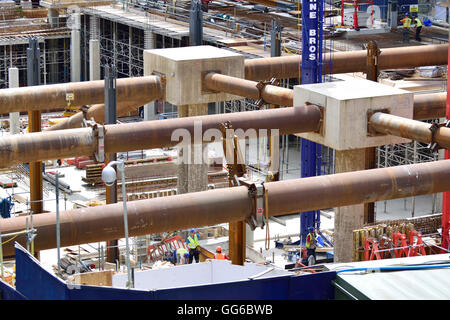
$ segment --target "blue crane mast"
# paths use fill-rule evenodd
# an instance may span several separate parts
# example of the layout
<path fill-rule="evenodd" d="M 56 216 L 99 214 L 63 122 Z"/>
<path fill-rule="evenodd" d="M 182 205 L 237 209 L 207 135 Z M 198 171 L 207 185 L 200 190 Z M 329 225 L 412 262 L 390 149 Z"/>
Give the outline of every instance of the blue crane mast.
<path fill-rule="evenodd" d="M 323 0 L 302 0 L 302 53 L 300 83 L 305 84 L 319 83 L 322 82 L 323 19 Z M 320 175 L 321 164 L 320 163 L 321 145 L 305 139 L 301 139 L 301 177 L 304 178 Z M 304 244 L 308 231 L 308 227 L 320 228 L 320 211 L 317 210 L 300 213 L 300 242 Z"/>

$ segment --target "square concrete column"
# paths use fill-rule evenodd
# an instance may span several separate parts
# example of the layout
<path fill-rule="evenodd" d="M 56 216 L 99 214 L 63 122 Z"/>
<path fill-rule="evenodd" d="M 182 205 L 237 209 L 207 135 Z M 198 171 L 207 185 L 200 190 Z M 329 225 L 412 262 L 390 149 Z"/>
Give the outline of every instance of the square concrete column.
<path fill-rule="evenodd" d="M 20 113 L 18 112 L 14 112 L 9 114 L 10 124 L 10 134 L 16 134 L 20 133 Z M 15 88 L 19 87 L 19 72 L 18 68 L 14 67 L 8 69 L 8 76 L 9 88 Z"/>
<path fill-rule="evenodd" d="M 180 148 L 179 150 L 178 159 L 185 159 L 183 152 L 190 152 L 188 163 L 180 163 L 177 168 L 178 178 L 177 193 L 180 194 L 193 192 L 204 191 L 208 189 L 208 170 L 209 164 L 203 160 L 205 160 L 203 156 L 204 152 L 207 152 L 209 146 L 201 144 L 200 145 L 194 144 L 186 148 Z M 208 104 L 196 104 L 192 105 L 186 105 L 178 106 L 178 118 L 204 115 L 208 114 Z M 195 161 L 197 157 L 200 161 Z M 195 163 L 200 162 L 202 163 Z"/>
<path fill-rule="evenodd" d="M 96 80 L 100 80 L 100 44 L 99 40 L 91 40 L 93 39 L 89 40 L 89 71 L 90 79 L 91 81 Z"/>
<path fill-rule="evenodd" d="M 353 235 L 353 231 L 361 228 L 365 222 L 364 219 L 364 204 L 357 204 L 359 205 L 345 206 L 336 208 L 334 227 L 334 259 L 341 262 L 352 261 Z M 363 170 L 365 169 L 365 161 L 366 149 L 356 149 L 352 150 L 335 151 L 335 169 L 336 173 L 340 173 Z"/>
<path fill-rule="evenodd" d="M 300 106 L 309 103 L 317 105 L 323 108 L 323 124 L 321 132 L 315 132 L 300 134 L 298 136 L 330 147 L 336 150 L 335 167 L 335 173 L 364 170 L 367 166 L 366 157 L 367 148 L 392 144 L 410 142 L 410 140 L 389 135 L 374 134 L 368 130 L 368 120 L 373 113 L 379 111 L 411 119 L 413 115 L 413 94 L 404 90 L 398 89 L 371 81 L 357 79 L 349 81 L 343 81 L 295 86 L 294 91 L 294 106 Z M 364 224 L 364 204 L 336 208 L 334 232 L 334 246 L 335 262 L 348 262 L 352 260 L 352 231 L 358 229 Z"/>
<path fill-rule="evenodd" d="M 71 82 L 77 82 L 81 81 L 81 50 L 80 27 L 81 21 L 80 14 L 75 12 L 70 16 L 71 26 L 71 37 L 70 50 L 70 54 L 71 62 L 70 60 L 71 72 Z"/>

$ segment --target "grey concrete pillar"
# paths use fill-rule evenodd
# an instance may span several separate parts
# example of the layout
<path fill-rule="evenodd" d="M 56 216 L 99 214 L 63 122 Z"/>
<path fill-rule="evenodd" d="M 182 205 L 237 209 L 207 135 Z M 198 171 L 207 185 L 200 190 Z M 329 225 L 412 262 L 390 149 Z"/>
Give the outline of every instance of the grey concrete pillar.
<path fill-rule="evenodd" d="M 20 113 L 18 112 L 14 112 L 9 114 L 10 124 L 10 134 L 16 134 L 20 133 Z M 19 72 L 18 68 L 14 67 L 8 69 L 9 77 L 8 75 L 9 81 L 9 88 L 15 88 L 19 87 Z"/>
<path fill-rule="evenodd" d="M 100 44 L 99 40 L 89 40 L 89 70 L 90 80 L 100 80 Z"/>
<path fill-rule="evenodd" d="M 208 170 L 209 164 L 205 160 L 202 153 L 207 152 L 208 146 L 201 143 L 197 145 L 193 144 L 188 148 L 183 148 L 179 150 L 178 158 L 179 162 L 183 159 L 187 160 L 178 165 L 178 178 L 177 193 L 181 194 L 193 192 L 204 191 L 208 189 Z M 188 117 L 208 114 L 208 103 L 203 104 L 189 105 L 178 106 L 178 117 Z M 185 152 L 191 153 L 189 155 L 183 154 Z"/>
<path fill-rule="evenodd" d="M 81 81 L 81 56 L 80 25 L 80 18 L 79 14 L 74 14 L 73 19 L 71 35 L 71 64 L 71 82 L 77 82 Z"/>
<path fill-rule="evenodd" d="M 157 45 L 156 44 L 156 34 L 154 33 L 150 30 L 144 30 L 144 49 L 156 49 Z M 157 119 L 156 112 L 156 100 L 144 105 L 144 121 L 153 120 Z"/>
<path fill-rule="evenodd" d="M 90 31 L 89 29 L 90 35 L 90 39 L 93 40 L 98 40 L 99 38 L 99 19 L 95 16 L 90 16 Z"/>
<path fill-rule="evenodd" d="M 357 204 L 359 205 L 345 206 L 336 208 L 336 211 L 334 225 L 334 262 L 348 262 L 352 261 L 353 237 L 353 230 L 360 229 L 364 223 L 364 204 Z M 354 149 L 356 150 L 336 151 L 335 162 L 336 173 L 341 173 L 361 170 L 365 170 L 365 149 Z"/>

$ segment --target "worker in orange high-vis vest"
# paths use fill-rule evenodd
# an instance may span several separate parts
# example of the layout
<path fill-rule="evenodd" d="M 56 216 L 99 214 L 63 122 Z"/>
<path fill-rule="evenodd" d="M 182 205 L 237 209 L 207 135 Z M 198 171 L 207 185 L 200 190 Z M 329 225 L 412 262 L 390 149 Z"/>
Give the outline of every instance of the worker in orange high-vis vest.
<path fill-rule="evenodd" d="M 411 25 L 412 19 L 410 18 L 408 13 L 405 13 L 405 17 L 401 20 L 399 20 L 403 23 L 402 36 L 402 42 L 407 43 L 409 43 L 410 35 L 409 36 Z"/>
<path fill-rule="evenodd" d="M 220 260 L 229 260 L 228 256 L 226 254 L 222 253 L 222 249 L 221 246 L 217 246 L 215 255 L 215 259 Z"/>

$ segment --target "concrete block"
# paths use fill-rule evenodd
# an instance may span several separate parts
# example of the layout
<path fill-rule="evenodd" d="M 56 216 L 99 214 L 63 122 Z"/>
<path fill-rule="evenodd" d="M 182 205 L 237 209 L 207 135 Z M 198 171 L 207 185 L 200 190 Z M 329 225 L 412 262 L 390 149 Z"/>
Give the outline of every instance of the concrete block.
<path fill-rule="evenodd" d="M 373 147 L 390 144 L 410 142 L 410 140 L 389 135 L 371 135 L 368 131 L 368 118 L 371 111 L 386 111 L 390 114 L 412 119 L 413 115 L 413 93 L 374 82 L 362 79 L 294 86 L 294 106 L 304 105 L 308 102 L 324 108 L 324 114 L 323 129 L 321 133 L 310 132 L 297 135 L 317 143 L 323 144 L 336 150 L 346 150 Z"/>
<path fill-rule="evenodd" d="M 206 91 L 202 89 L 202 78 L 205 73 L 212 71 L 218 72 L 227 75 L 240 78 L 244 78 L 244 56 L 227 50 L 221 49 L 211 46 L 195 46 L 191 47 L 144 50 L 144 75 L 150 75 L 155 74 L 165 76 L 166 82 L 166 87 L 165 100 L 177 106 L 192 104 L 196 104 L 241 99 L 241 97 L 229 94 Z"/>

